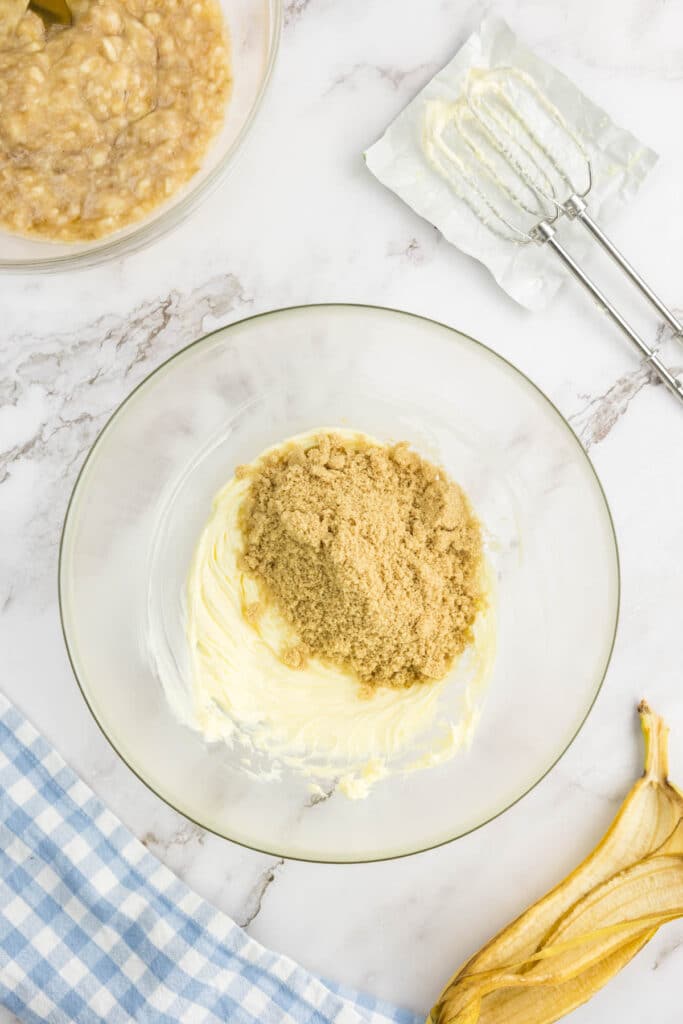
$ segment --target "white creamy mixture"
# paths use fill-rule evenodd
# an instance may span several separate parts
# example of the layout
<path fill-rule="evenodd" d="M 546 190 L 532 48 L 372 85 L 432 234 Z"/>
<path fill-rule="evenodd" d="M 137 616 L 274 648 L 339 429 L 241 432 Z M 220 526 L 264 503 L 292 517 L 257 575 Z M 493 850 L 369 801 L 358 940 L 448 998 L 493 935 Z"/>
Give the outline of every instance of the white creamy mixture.
<path fill-rule="evenodd" d="M 245 619 L 242 609 L 259 598 L 256 584 L 237 567 L 242 541 L 238 521 L 239 507 L 249 487 L 249 479 L 232 478 L 215 497 L 211 514 L 197 546 L 188 580 L 187 628 L 191 667 L 191 692 L 183 717 L 209 740 L 240 741 L 245 748 L 268 758 L 271 764 L 304 773 L 311 780 L 312 792 L 319 792 L 316 780 L 336 780 L 338 789 L 353 798 L 366 796 L 372 783 L 388 774 L 418 770 L 450 758 L 469 741 L 477 721 L 476 696 L 490 673 L 494 646 L 492 601 L 475 623 L 475 642 L 445 680 L 404 689 L 380 687 L 369 697 L 361 697 L 358 681 L 343 671 L 310 658 L 305 668 L 293 670 L 282 663 L 276 653 L 294 639 L 288 625 L 272 607 L 264 613 L 256 628 Z M 292 439 L 305 443 L 320 431 Z M 365 436 L 335 429 L 351 437 Z"/>

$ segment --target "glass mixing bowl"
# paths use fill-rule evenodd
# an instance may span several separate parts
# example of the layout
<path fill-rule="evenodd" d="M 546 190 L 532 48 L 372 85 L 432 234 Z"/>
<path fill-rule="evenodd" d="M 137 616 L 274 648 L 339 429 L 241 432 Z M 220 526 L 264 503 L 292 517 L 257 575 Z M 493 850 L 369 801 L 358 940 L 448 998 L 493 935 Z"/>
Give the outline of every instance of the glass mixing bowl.
<path fill-rule="evenodd" d="M 95 241 L 64 243 L 22 237 L 0 230 L 0 269 L 22 272 L 41 271 L 59 271 L 76 267 L 89 267 L 142 248 L 184 220 L 204 197 L 208 195 L 224 178 L 251 126 L 259 109 L 272 73 L 279 43 L 282 19 L 282 0 L 219 0 L 230 33 L 233 82 L 224 125 L 207 154 L 203 165 L 187 184 L 166 202 L 157 207 L 146 217 L 113 234 Z"/>
<path fill-rule="evenodd" d="M 59 586 L 64 634 L 76 677 L 93 715 L 116 750 L 145 783 L 181 813 L 222 836 L 272 854 L 322 861 L 366 861 L 408 854 L 446 842 L 481 825 L 514 803 L 548 772 L 577 734 L 597 695 L 611 655 L 618 615 L 619 569 L 613 525 L 600 483 L 576 436 L 547 398 L 513 366 L 478 342 L 446 326 L 404 313 L 366 306 L 324 305 L 286 309 L 246 319 L 206 336 L 177 354 L 145 380 L 116 411 L 96 441 L 75 486 L 62 537 Z M 444 764 L 410 775 L 382 779 L 364 800 L 351 800 L 336 792 L 325 801 L 313 801 L 305 779 L 292 773 L 267 783 L 244 772 L 238 753 L 221 742 L 209 744 L 173 716 L 158 676 L 159 664 L 182 679 L 185 644 L 182 603 L 188 566 L 214 494 L 239 465 L 284 438 L 322 426 L 352 427 L 387 441 L 403 439 L 442 464 L 466 490 L 484 526 L 497 589 L 497 657 L 471 747 Z"/>

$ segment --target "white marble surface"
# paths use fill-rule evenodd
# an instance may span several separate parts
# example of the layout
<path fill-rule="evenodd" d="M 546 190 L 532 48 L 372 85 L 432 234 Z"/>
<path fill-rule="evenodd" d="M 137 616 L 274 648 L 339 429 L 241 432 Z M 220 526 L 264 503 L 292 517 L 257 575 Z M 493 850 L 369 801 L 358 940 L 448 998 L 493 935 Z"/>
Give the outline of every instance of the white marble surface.
<path fill-rule="evenodd" d="M 633 706 L 643 694 L 669 718 L 673 733 L 672 775 L 683 780 L 683 707 L 679 645 L 683 577 L 676 564 L 683 546 L 683 411 L 641 368 L 626 343 L 571 285 L 544 314 L 528 315 L 498 292 L 484 270 L 448 246 L 366 172 L 359 154 L 474 27 L 489 5 L 442 0 L 397 4 L 391 0 L 288 0 L 282 49 L 270 95 L 238 165 L 228 181 L 186 225 L 142 254 L 86 273 L 0 278 L 0 644 L 4 660 L 1 687 L 57 745 L 73 765 L 159 857 L 263 941 L 321 973 L 422 1011 L 460 960 L 574 865 L 602 833 L 639 766 L 640 750 Z M 614 512 L 622 557 L 623 606 L 616 650 L 601 697 L 577 741 L 549 777 L 519 804 L 485 829 L 437 851 L 387 864 L 341 868 L 275 861 L 204 834 L 165 807 L 125 768 L 100 734 L 81 701 L 65 656 L 56 607 L 57 542 L 66 504 L 79 465 L 106 417 L 136 382 L 172 353 L 211 326 L 276 306 L 327 300 L 365 301 L 408 309 L 451 323 L 485 341 L 525 370 L 570 418 L 596 464 Z M 505 0 L 495 7 L 529 43 L 662 154 L 661 164 L 613 232 L 679 311 L 683 306 L 680 259 L 683 219 L 681 108 L 683 104 L 683 5 L 669 0 L 577 0 L 572 5 Z M 607 989 L 572 1016 L 576 1022 L 680 1022 L 683 924 L 669 925 Z M 683 347 L 664 338 L 672 364 L 683 369 Z M 643 329 L 655 337 L 655 321 L 644 315 Z"/>

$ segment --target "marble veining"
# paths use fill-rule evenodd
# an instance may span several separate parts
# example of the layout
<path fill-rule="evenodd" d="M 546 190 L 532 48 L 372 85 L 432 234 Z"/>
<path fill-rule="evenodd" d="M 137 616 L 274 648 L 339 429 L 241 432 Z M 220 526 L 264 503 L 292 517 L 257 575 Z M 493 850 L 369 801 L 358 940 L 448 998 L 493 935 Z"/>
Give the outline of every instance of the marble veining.
<path fill-rule="evenodd" d="M 284 8 L 284 25 L 288 26 L 298 21 L 303 16 L 312 0 L 286 0 Z"/>
<path fill-rule="evenodd" d="M 238 279 L 228 274 L 185 294 L 173 289 L 165 298 L 144 300 L 126 318 L 104 314 L 73 331 L 41 338 L 21 334 L 5 347 L 0 370 L 4 384 L 0 414 L 4 428 L 0 437 L 0 482 L 12 492 L 19 484 L 16 479 L 29 470 L 40 475 L 44 485 L 32 505 L 31 521 L 9 523 L 31 539 L 35 558 L 28 571 L 21 569 L 21 582 L 6 576 L 4 602 L 11 600 L 23 586 L 47 583 L 51 591 L 54 582 L 43 574 L 58 541 L 66 498 L 81 462 L 109 415 L 132 388 L 168 356 L 204 332 L 207 318 L 222 320 L 237 305 L 246 304 Z"/>
<path fill-rule="evenodd" d="M 605 440 L 619 420 L 625 415 L 633 399 L 646 387 L 655 386 L 663 390 L 661 382 L 654 371 L 648 365 L 645 359 L 636 368 L 618 378 L 614 383 L 601 394 L 587 397 L 586 405 L 579 411 L 570 416 L 569 420 L 587 450 Z M 670 338 L 670 331 L 662 325 L 657 332 L 654 347 L 659 352 L 664 337 Z M 683 360 L 679 363 L 671 363 L 671 369 L 677 375 L 683 374 Z M 676 315 L 681 316 L 677 310 Z"/>
<path fill-rule="evenodd" d="M 188 822 L 182 825 L 168 837 L 158 836 L 152 831 L 146 832 L 140 839 L 143 845 L 152 851 L 161 855 L 173 846 L 184 847 L 191 843 L 203 845 L 207 835 L 202 828 Z"/>
<path fill-rule="evenodd" d="M 273 883 L 285 863 L 284 858 L 279 858 L 264 870 L 248 894 L 242 914 L 236 919 L 242 928 L 248 929 L 261 911 L 264 899 L 269 888 Z"/>
<path fill-rule="evenodd" d="M 321 792 L 312 793 L 306 804 L 307 807 L 314 807 L 330 799 L 334 794 L 336 787 L 336 782 L 332 782 L 326 788 L 322 788 Z"/>
<path fill-rule="evenodd" d="M 652 970 L 657 971 L 676 953 L 683 947 L 683 934 L 682 937 L 664 947 L 657 956 L 652 965 Z"/>
<path fill-rule="evenodd" d="M 438 69 L 438 63 L 429 61 L 409 68 L 399 68 L 389 65 L 374 64 L 366 62 L 357 63 L 339 72 L 328 88 L 327 95 L 340 87 L 357 89 L 361 87 L 363 82 L 367 75 L 376 76 L 380 81 L 388 83 L 395 91 L 405 85 L 412 84 L 418 86 L 420 80 L 428 80 Z"/>
<path fill-rule="evenodd" d="M 683 782 L 683 700 L 676 647 L 683 593 L 678 554 L 683 548 L 682 410 L 573 284 L 542 314 L 528 315 L 499 292 L 483 268 L 451 247 L 369 176 L 360 155 L 431 74 L 451 56 L 490 5 L 441 0 L 399 5 L 389 0 L 286 0 L 283 42 L 270 93 L 234 172 L 185 225 L 141 253 L 82 273 L 0 277 L 0 647 L 3 652 L 3 688 L 155 855 L 264 942 L 324 975 L 424 1011 L 456 964 L 573 867 L 598 839 L 641 766 L 634 706 L 642 695 L 665 714 L 672 728 L 672 778 Z M 112 752 L 83 705 L 64 653 L 56 600 L 57 545 L 68 497 L 85 454 L 110 414 L 139 381 L 178 349 L 215 326 L 273 307 L 338 300 L 400 307 L 453 325 L 493 347 L 536 381 L 569 420 L 593 459 L 614 514 L 622 563 L 621 624 L 612 664 L 595 709 L 563 760 L 531 794 L 487 827 L 437 851 L 395 862 L 353 867 L 285 862 L 226 843 L 182 818 L 154 797 Z M 683 135 L 671 129 L 683 101 L 682 6 L 657 0 L 623 0 L 616 17 L 613 0 L 578 0 L 572 6 L 501 0 L 494 7 L 526 41 L 662 154 L 651 180 L 613 232 L 666 299 L 680 306 Z M 577 1024 L 640 1024 L 647 1013 L 661 1024 L 679 1024 L 683 927 L 666 927 L 597 999 L 571 1016 Z M 670 366 L 683 371 L 683 350 L 649 319 L 646 336 L 663 346 Z M 312 796 L 306 814 L 324 813 L 324 795 Z M 0 1024 L 14 1020 L 0 1009 Z"/>
<path fill-rule="evenodd" d="M 421 264 L 427 259 L 424 248 L 418 239 L 413 237 L 409 239 L 407 243 L 402 243 L 392 242 L 387 247 L 386 254 L 390 257 L 397 257 L 415 264 Z"/>

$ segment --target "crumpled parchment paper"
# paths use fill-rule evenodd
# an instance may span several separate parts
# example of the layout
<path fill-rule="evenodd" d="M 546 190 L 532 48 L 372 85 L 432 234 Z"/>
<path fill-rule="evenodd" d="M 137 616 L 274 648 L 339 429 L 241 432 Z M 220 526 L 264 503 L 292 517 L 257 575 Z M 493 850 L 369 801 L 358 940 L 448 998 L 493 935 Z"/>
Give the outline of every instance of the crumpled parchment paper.
<path fill-rule="evenodd" d="M 605 112 L 582 93 L 568 78 L 527 49 L 501 19 L 488 16 L 453 58 L 407 106 L 364 156 L 373 174 L 423 217 L 439 229 L 449 242 L 481 261 L 491 272 L 498 283 L 512 298 L 533 311 L 545 307 L 567 278 L 559 259 L 547 248 L 536 244 L 519 245 L 496 236 L 476 217 L 448 183 L 427 161 L 421 144 L 425 105 L 432 99 L 457 100 L 470 68 L 514 67 L 528 74 L 581 140 L 592 164 L 593 184 L 589 197 L 589 212 L 604 225 L 631 200 L 658 157 L 631 133 L 615 124 Z M 591 242 L 580 224 L 563 224 L 558 235 L 564 240 L 572 255 L 580 261 Z"/>

